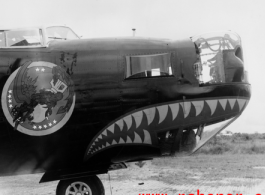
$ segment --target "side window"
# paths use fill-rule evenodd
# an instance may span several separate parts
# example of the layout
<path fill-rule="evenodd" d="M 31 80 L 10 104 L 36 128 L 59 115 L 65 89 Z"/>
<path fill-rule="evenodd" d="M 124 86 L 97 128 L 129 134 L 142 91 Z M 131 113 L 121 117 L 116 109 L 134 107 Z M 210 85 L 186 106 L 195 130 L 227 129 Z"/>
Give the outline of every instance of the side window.
<path fill-rule="evenodd" d="M 6 31 L 7 39 L 7 47 L 20 46 L 41 46 L 41 39 L 40 34 L 38 29 L 32 29 L 27 30 L 16 30 Z"/>
<path fill-rule="evenodd" d="M 0 47 L 5 47 L 5 35 L 3 31 L 0 31 Z"/>
<path fill-rule="evenodd" d="M 126 78 L 137 78 L 148 77 L 165 76 L 172 75 L 171 60 L 171 54 L 169 53 L 164 53 L 164 54 L 144 55 L 130 56 L 126 56 L 126 63 L 127 67 Z"/>
<path fill-rule="evenodd" d="M 71 29 L 67 27 L 53 26 L 54 27 L 50 27 L 46 28 L 47 36 L 49 40 L 60 39 L 64 40 L 68 40 L 79 39 L 79 38 Z"/>

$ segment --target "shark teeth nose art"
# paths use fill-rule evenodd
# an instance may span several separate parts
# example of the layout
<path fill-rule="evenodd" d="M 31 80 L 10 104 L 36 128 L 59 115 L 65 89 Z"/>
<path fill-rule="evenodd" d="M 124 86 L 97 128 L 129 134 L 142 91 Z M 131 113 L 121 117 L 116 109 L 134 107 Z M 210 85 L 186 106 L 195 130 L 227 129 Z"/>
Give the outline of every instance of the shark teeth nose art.
<path fill-rule="evenodd" d="M 191 102 L 181 102 L 180 105 L 181 105 L 183 109 L 184 117 L 185 118 L 189 115 L 191 107 Z"/>
<path fill-rule="evenodd" d="M 196 112 L 196 116 L 198 116 L 201 112 L 204 106 L 204 101 L 192 101 L 193 106 L 194 105 Z"/>
<path fill-rule="evenodd" d="M 223 114 L 240 114 L 246 106 L 249 100 L 238 98 L 239 99 L 231 98 L 225 99 L 216 99 L 202 100 L 170 102 L 166 104 L 136 110 L 114 121 L 93 138 L 88 147 L 87 151 L 87 155 L 90 156 L 98 152 L 114 146 L 135 144 L 140 145 L 151 145 L 156 143 L 156 131 L 176 127 L 185 123 L 186 120 L 190 120 L 194 121 L 202 116 L 204 116 L 208 118 L 221 116 Z"/>
<path fill-rule="evenodd" d="M 206 101 L 209 106 L 211 110 L 211 115 L 213 115 L 216 109 L 217 105 L 217 100 L 206 100 Z"/>
<path fill-rule="evenodd" d="M 220 100 L 219 101 L 219 102 L 221 105 L 223 109 L 224 110 L 225 110 L 227 102 L 227 99 L 222 99 Z"/>

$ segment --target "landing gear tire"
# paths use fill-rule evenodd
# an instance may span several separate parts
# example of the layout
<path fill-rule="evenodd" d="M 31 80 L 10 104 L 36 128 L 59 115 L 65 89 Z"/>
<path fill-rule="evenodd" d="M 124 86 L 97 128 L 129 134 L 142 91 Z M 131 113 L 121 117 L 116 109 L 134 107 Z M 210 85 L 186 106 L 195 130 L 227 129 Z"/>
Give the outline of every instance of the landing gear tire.
<path fill-rule="evenodd" d="M 78 178 L 66 180 L 62 180 L 58 183 L 56 191 L 56 195 L 105 195 L 105 192 L 103 184 L 97 176 L 89 176 L 91 177 L 83 178 Z"/>

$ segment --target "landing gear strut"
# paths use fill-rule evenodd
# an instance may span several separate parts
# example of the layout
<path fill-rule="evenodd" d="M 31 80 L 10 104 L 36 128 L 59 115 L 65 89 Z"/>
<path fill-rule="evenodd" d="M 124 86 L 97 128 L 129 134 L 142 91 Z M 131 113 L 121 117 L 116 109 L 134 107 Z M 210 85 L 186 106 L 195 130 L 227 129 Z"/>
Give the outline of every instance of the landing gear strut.
<path fill-rule="evenodd" d="M 97 176 L 89 176 L 91 177 L 81 178 L 77 178 L 66 180 L 62 180 L 58 183 L 56 191 L 56 195 L 105 195 L 105 192 L 103 184 Z"/>

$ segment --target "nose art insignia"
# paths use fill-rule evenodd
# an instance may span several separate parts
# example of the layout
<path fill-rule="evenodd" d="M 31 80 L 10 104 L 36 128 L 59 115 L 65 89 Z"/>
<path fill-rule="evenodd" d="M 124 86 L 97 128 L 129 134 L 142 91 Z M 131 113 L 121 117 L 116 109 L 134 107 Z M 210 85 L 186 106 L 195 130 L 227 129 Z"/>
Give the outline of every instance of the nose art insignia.
<path fill-rule="evenodd" d="M 11 74 L 4 86 L 2 94 L 2 107 L 5 115 L 9 123 L 17 130 L 28 135 L 39 136 L 47 135 L 53 133 L 61 128 L 68 120 L 73 112 L 75 101 L 74 87 L 71 79 L 61 67 L 51 63 L 45 62 L 35 62 L 23 65 Z"/>

